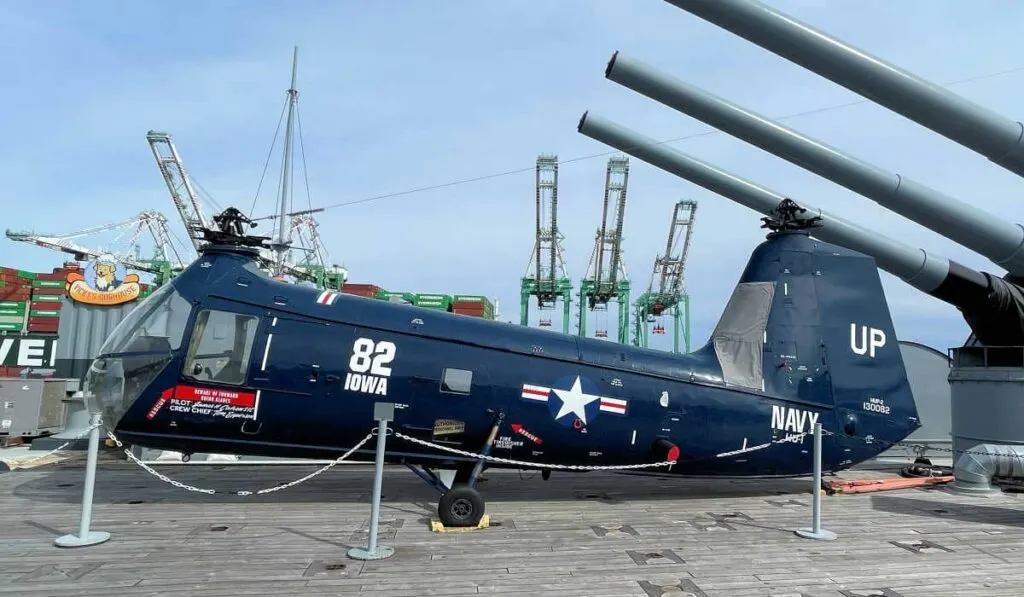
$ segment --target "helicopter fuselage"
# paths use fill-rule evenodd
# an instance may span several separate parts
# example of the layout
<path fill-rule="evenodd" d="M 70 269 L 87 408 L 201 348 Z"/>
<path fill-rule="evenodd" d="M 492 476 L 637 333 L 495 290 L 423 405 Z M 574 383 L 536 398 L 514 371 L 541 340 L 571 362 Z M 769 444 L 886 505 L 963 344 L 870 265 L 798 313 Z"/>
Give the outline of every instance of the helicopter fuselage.
<path fill-rule="evenodd" d="M 236 249 L 211 247 L 190 268 L 138 307 L 112 335 L 90 373 L 90 391 L 124 442 L 187 453 L 211 452 L 286 457 L 337 457 L 374 429 L 374 403 L 394 403 L 393 431 L 433 443 L 433 447 L 395 438 L 388 443 L 387 461 L 444 468 L 466 466 L 481 451 L 520 462 L 488 465 L 543 469 L 550 465 L 627 465 L 676 461 L 660 474 L 752 476 L 801 475 L 811 472 L 811 435 L 815 422 L 824 428 L 822 468 L 837 471 L 871 458 L 920 426 L 873 259 L 796 234 L 776 234 L 756 250 L 710 342 L 692 354 L 680 355 L 277 282 L 267 277 Z M 352 458 L 372 459 L 372 442 Z M 444 445 L 466 453 L 452 453 L 435 447 Z"/>

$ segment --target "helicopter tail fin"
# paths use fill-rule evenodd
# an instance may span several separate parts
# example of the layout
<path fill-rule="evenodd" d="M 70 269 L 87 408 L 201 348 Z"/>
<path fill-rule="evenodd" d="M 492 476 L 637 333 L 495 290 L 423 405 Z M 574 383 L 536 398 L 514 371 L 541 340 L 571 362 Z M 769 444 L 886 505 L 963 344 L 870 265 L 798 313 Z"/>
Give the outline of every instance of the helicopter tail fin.
<path fill-rule="evenodd" d="M 755 249 L 706 349 L 714 351 L 727 384 L 741 386 L 792 401 L 836 410 L 836 421 L 849 433 L 870 433 L 879 426 L 907 429 L 904 437 L 919 426 L 918 415 L 877 267 L 872 257 L 810 238 L 805 232 L 775 233 Z M 891 430 L 883 436 L 893 437 Z"/>

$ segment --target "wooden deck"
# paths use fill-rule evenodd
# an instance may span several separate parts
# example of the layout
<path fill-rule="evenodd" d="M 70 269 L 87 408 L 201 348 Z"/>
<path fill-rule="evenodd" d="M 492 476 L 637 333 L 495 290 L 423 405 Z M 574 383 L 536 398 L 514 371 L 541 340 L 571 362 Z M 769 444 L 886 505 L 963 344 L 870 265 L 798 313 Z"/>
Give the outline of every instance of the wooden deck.
<path fill-rule="evenodd" d="M 405 469 L 390 466 L 385 475 L 380 542 L 396 548 L 395 557 L 366 563 L 346 558 L 347 548 L 366 544 L 373 469 L 355 465 L 338 467 L 304 484 L 268 495 L 248 497 L 191 493 L 162 482 L 133 464 L 104 458 L 98 476 L 93 528 L 113 533 L 111 541 L 98 546 L 66 550 L 52 546 L 54 536 L 77 531 L 83 475 L 81 460 L 0 474 L 0 595 L 197 596 L 379 595 L 393 597 L 478 595 L 624 597 L 730 596 L 818 597 L 1019 596 L 1024 585 L 1024 500 L 1013 493 L 983 499 L 921 489 L 823 498 L 823 527 L 839 534 L 837 541 L 823 542 L 798 538 L 791 530 L 810 525 L 810 481 L 708 481 L 593 473 L 555 474 L 545 483 L 538 474 L 491 471 L 481 486 L 494 527 L 485 530 L 446 534 L 431 533 L 428 520 L 436 516 L 434 491 Z M 257 489 L 289 481 L 314 470 L 314 466 L 170 466 L 157 469 L 179 481 L 222 490 Z M 863 471 L 845 477 L 880 477 Z"/>

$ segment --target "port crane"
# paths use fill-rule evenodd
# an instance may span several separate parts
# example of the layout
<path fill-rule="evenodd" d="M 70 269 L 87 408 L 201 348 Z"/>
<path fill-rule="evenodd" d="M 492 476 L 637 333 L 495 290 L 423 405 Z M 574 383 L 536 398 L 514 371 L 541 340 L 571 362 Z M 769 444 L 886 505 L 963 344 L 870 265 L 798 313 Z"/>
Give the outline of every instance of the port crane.
<path fill-rule="evenodd" d="M 608 161 L 606 169 L 602 218 L 596 237 L 586 276 L 581 280 L 579 299 L 579 336 L 587 336 L 587 311 L 607 312 L 609 303 L 614 300 L 618 306 L 617 342 L 625 344 L 629 341 L 629 307 L 630 285 L 622 258 L 622 231 L 627 192 L 629 169 L 629 159 L 623 156 L 613 156 Z M 595 330 L 595 337 L 604 338 L 608 336 L 606 327 L 600 327 Z"/>
<path fill-rule="evenodd" d="M 672 317 L 673 337 L 673 353 L 679 353 L 680 334 L 682 333 L 686 353 L 690 353 L 690 323 L 689 298 L 686 288 L 684 275 L 692 234 L 697 202 L 692 200 L 681 200 L 675 204 L 665 252 L 655 259 L 651 280 L 647 289 L 636 301 L 634 344 L 648 348 L 648 325 L 653 324 L 650 333 L 662 335 L 667 333 L 662 318 L 666 315 Z"/>
<path fill-rule="evenodd" d="M 329 254 L 323 243 L 318 229 L 319 224 L 313 216 L 314 213 L 321 212 L 323 208 L 287 213 L 291 223 L 286 239 L 291 246 L 292 237 L 298 237 L 299 241 L 298 246 L 292 245 L 292 250 L 302 251 L 303 255 L 297 262 L 288 265 L 291 271 L 297 271 L 308 280 L 316 283 L 319 288 L 337 290 L 343 286 L 347 278 L 347 271 L 339 266 L 331 265 Z"/>
<path fill-rule="evenodd" d="M 565 237 L 559 232 L 557 218 L 558 176 L 558 159 L 556 155 L 544 154 L 537 157 L 535 183 L 536 213 L 535 243 L 524 276 L 521 280 L 521 325 L 528 325 L 530 297 L 536 297 L 538 310 L 540 314 L 539 325 L 543 327 L 552 327 L 551 317 L 544 317 L 543 312 L 555 309 L 557 302 L 560 298 L 563 305 L 562 327 L 565 334 L 569 334 L 571 305 L 572 284 L 567 274 L 561 242 Z"/>
<path fill-rule="evenodd" d="M 296 83 L 297 47 L 293 56 L 291 85 L 287 93 L 288 118 L 285 133 L 280 202 L 282 207 L 279 215 L 258 219 L 278 219 L 277 230 L 273 245 L 260 251 L 260 263 L 267 272 L 281 279 L 290 276 L 295 280 L 313 283 L 322 289 L 339 290 L 347 278 L 347 272 L 343 267 L 332 265 L 318 231 L 318 224 L 312 214 L 324 210 L 316 209 L 288 212 L 286 206 L 290 205 L 292 156 L 298 109 Z M 146 137 L 180 218 L 195 250 L 203 243 L 202 229 L 215 227 L 214 222 L 205 218 L 203 204 L 176 148 L 172 135 L 166 132 L 149 130 Z M 293 258 L 293 251 L 303 254 L 296 262 Z M 271 153 L 277 137 L 271 144 Z M 292 242 L 298 237 L 299 243 Z"/>
<path fill-rule="evenodd" d="M 180 255 L 184 252 L 172 245 L 166 218 L 160 213 L 153 211 L 144 211 L 131 218 L 62 235 L 42 235 L 27 231 L 6 231 L 6 237 L 10 240 L 29 243 L 70 254 L 78 261 L 98 258 L 106 254 L 112 255 L 127 268 L 152 274 L 156 285 L 164 283 L 186 268 L 189 261 L 182 260 Z M 75 239 L 120 229 L 112 244 L 120 244 L 125 234 L 130 231 L 132 235 L 123 242 L 128 247 L 123 251 L 91 248 L 78 243 Z M 154 256 L 149 259 L 142 258 L 139 243 L 140 239 L 148 231 L 155 244 Z"/>
<path fill-rule="evenodd" d="M 174 144 L 172 136 L 165 132 L 151 130 L 146 133 L 146 137 L 163 178 L 168 188 L 174 205 L 181 219 L 193 247 L 197 252 L 203 242 L 202 230 L 214 223 L 204 218 L 202 203 L 197 194 Z"/>

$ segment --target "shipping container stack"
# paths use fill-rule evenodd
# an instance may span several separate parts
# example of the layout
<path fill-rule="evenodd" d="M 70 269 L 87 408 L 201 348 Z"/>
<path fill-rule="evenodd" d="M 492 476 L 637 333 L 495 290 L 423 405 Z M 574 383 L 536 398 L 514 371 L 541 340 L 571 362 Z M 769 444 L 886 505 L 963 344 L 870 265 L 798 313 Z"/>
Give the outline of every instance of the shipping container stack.
<path fill-rule="evenodd" d="M 63 267 L 55 268 L 49 273 L 36 273 L 8 268 L 0 268 L 0 332 L 25 332 L 35 334 L 58 334 L 59 321 L 66 291 L 67 278 L 69 273 L 82 270 L 82 266 L 76 262 L 64 262 Z M 156 289 L 151 284 L 140 283 L 139 301 L 147 297 Z"/>
<path fill-rule="evenodd" d="M 385 290 L 373 284 L 363 284 L 345 283 L 341 289 L 342 293 L 350 294 L 367 298 L 382 300 L 387 300 L 388 294 Z"/>
<path fill-rule="evenodd" d="M 0 267 L 0 332 L 12 332 L 19 333 L 25 331 L 28 304 L 31 298 L 32 284 L 35 274 L 31 272 L 10 268 Z"/>
<path fill-rule="evenodd" d="M 451 310 L 452 296 L 441 294 L 416 294 L 413 304 L 418 307 L 443 311 L 449 312 Z"/>
<path fill-rule="evenodd" d="M 69 261 L 47 273 L 36 273 L 12 268 L 0 267 L 0 335 L 23 334 L 33 337 L 48 336 L 54 337 L 58 334 L 60 318 L 65 302 L 67 278 L 69 273 L 83 270 L 79 262 Z M 22 374 L 23 367 L 0 367 L 0 377 L 16 377 Z M 139 301 L 154 293 L 155 287 L 149 284 L 140 284 Z"/>
<path fill-rule="evenodd" d="M 64 267 L 55 269 L 50 273 L 36 273 L 32 283 L 32 289 L 26 331 L 36 334 L 57 334 L 63 298 L 66 292 L 65 287 L 68 273 L 80 269 L 78 264 L 65 263 Z"/>
<path fill-rule="evenodd" d="M 454 295 L 426 293 L 420 294 L 407 292 L 387 291 L 373 284 L 363 284 L 347 283 L 342 286 L 341 292 L 390 302 L 417 306 L 423 308 L 494 320 L 494 304 L 486 296 L 476 295 Z"/>
<path fill-rule="evenodd" d="M 393 302 L 401 304 L 412 305 L 414 304 L 416 295 L 414 293 L 402 292 L 387 292 L 387 299 L 389 302 Z"/>
<path fill-rule="evenodd" d="M 494 308 L 492 303 L 486 296 L 472 295 L 455 295 L 452 302 L 451 309 L 453 313 L 494 320 Z"/>

